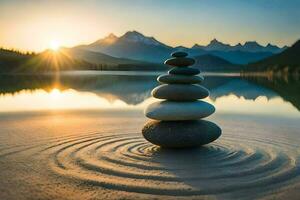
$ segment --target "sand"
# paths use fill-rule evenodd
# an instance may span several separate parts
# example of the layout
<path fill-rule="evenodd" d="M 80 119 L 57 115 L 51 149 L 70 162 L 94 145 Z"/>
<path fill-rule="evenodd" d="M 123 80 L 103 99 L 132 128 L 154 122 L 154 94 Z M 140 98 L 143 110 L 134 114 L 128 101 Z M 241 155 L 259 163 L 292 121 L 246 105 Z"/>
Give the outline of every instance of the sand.
<path fill-rule="evenodd" d="M 215 122 L 223 128 L 223 134 L 219 140 L 202 148 L 183 150 L 165 150 L 151 144 L 143 139 L 140 131 L 146 120 L 141 111 L 63 112 L 44 112 L 0 114 L 0 199 L 153 199 L 298 199 L 300 192 L 300 144 L 299 133 L 300 127 L 299 118 L 295 118 L 230 114 L 216 114 L 208 119 Z"/>

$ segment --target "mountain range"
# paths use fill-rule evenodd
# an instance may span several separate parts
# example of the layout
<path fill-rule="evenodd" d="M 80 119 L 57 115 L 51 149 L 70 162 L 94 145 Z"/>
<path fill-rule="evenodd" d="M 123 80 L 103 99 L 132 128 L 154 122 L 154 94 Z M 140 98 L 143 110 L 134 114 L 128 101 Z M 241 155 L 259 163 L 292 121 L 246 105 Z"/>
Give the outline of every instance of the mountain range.
<path fill-rule="evenodd" d="M 269 44 L 264 47 L 256 42 L 247 42 L 243 45 L 239 44 L 233 46 L 220 42 L 215 39 L 210 42 L 207 46 L 194 45 L 193 47 L 189 48 L 181 46 L 173 47 L 166 45 L 152 37 L 148 37 L 135 31 L 129 31 L 119 38 L 113 34 L 87 45 L 81 45 L 70 48 L 62 48 L 57 52 L 47 50 L 43 52 L 35 54 L 26 54 L 10 50 L 0 49 L 0 73 L 8 73 L 17 71 L 26 72 L 43 72 L 55 70 L 120 70 L 124 71 L 129 70 L 146 71 L 166 71 L 168 67 L 163 65 L 163 61 L 168 58 L 172 52 L 180 50 L 187 52 L 192 57 L 196 60 L 194 67 L 199 68 L 203 71 L 220 71 L 224 72 L 229 71 L 252 71 L 281 70 L 283 69 L 292 71 L 299 70 L 300 63 L 299 58 L 300 46 L 299 41 L 291 47 L 286 47 L 280 48 L 274 45 Z"/>
<path fill-rule="evenodd" d="M 81 45 L 74 48 L 78 48 L 90 51 L 99 52 L 116 57 L 123 58 L 127 58 L 137 60 L 141 60 L 151 62 L 161 63 L 162 62 L 169 57 L 170 54 L 173 50 L 173 48 L 162 43 L 151 37 L 147 37 L 135 31 L 125 33 L 122 37 L 118 37 L 113 34 L 111 34 L 103 39 L 98 40 L 88 45 Z"/>
<path fill-rule="evenodd" d="M 281 48 L 275 45 L 270 44 L 270 43 L 265 46 L 263 46 L 259 44 L 255 41 L 248 41 L 243 44 L 239 43 L 236 45 L 230 46 L 232 45 L 222 43 L 216 39 L 213 39 L 207 46 L 203 46 L 196 44 L 191 48 L 194 49 L 201 49 L 209 51 L 236 51 L 255 52 L 268 52 L 275 53 L 273 54 L 279 53 L 283 50 L 287 48 L 287 46 L 285 46 Z"/>
<path fill-rule="evenodd" d="M 76 49 L 81 49 L 90 51 L 103 53 L 114 57 L 131 59 L 157 63 L 161 63 L 168 58 L 171 52 L 178 50 L 183 50 L 187 52 L 192 56 L 196 56 L 208 54 L 214 55 L 236 64 L 246 64 L 257 61 L 270 56 L 276 53 L 279 53 L 287 47 L 280 48 L 277 46 L 270 44 L 263 46 L 255 42 L 247 42 L 243 45 L 239 44 L 232 46 L 231 45 L 222 43 L 215 39 L 210 42 L 207 46 L 201 46 L 197 44 L 190 48 L 181 46 L 177 47 L 171 47 L 155 39 L 155 38 L 146 36 L 136 31 L 130 31 L 119 37 L 111 34 L 104 38 L 87 45 L 82 45 L 74 47 Z"/>
<path fill-rule="evenodd" d="M 282 52 L 280 53 L 267 58 L 260 61 L 249 64 L 248 68 L 246 69 L 253 71 L 268 71 L 286 73 L 300 74 L 300 40 L 297 41 L 297 42 L 293 44 L 293 45 Z"/>

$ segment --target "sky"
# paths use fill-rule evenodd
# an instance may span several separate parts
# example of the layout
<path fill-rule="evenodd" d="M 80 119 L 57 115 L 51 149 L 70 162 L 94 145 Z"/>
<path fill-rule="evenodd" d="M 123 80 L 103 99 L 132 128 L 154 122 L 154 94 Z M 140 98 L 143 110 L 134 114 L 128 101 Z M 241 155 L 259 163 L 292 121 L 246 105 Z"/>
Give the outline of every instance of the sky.
<path fill-rule="evenodd" d="M 153 36 L 158 40 L 171 46 L 183 46 L 190 47 L 196 43 L 205 45 L 215 38 L 225 43 L 232 44 L 242 43 L 255 40 L 264 45 L 271 43 L 281 46 L 293 44 L 300 36 L 300 0 L 173 0 L 87 0 L 83 1 L 77 0 L 25 0 L 0 0 L 0 47 L 19 49 L 25 51 L 41 51 L 48 48 L 54 42 L 67 47 L 90 43 L 106 36 L 110 33 L 120 36 L 129 31 L 136 30 L 147 36 Z"/>

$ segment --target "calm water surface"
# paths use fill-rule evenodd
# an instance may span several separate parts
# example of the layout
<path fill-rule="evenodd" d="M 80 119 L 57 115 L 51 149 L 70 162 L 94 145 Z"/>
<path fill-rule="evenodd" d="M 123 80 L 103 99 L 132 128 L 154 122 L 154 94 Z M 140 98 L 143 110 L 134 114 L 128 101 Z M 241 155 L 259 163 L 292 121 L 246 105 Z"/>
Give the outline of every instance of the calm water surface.
<path fill-rule="evenodd" d="M 215 142 L 202 148 L 182 151 L 170 151 L 161 149 L 145 141 L 139 132 L 147 120 L 142 113 L 146 105 L 154 101 L 150 94 L 151 90 L 158 85 L 156 81 L 157 73 L 119 72 L 76 72 L 54 75 L 32 76 L 28 75 L 8 76 L 0 76 L 0 199 L 137 199 L 160 198 L 168 199 L 183 198 L 251 199 L 255 198 L 278 199 L 297 199 L 300 191 L 300 138 L 300 81 L 296 78 L 269 79 L 261 77 L 243 78 L 236 74 L 206 74 L 204 84 L 212 93 L 206 100 L 216 107 L 216 113 L 208 118 L 220 126 L 223 131 L 221 138 Z"/>
<path fill-rule="evenodd" d="M 154 100 L 150 93 L 153 88 L 158 85 L 156 78 L 159 73 L 153 72 L 67 72 L 59 76 L 34 76 L 26 75 L 12 76 L 0 76 L 0 113 L 15 112 L 57 110 L 92 110 L 96 111 L 112 109 L 126 110 L 129 109 L 142 110 L 145 106 Z M 207 74 L 204 84 L 211 92 L 210 97 L 205 99 L 215 105 L 219 114 L 224 113 L 235 113 L 257 115 L 269 115 L 283 117 L 299 117 L 300 102 L 299 95 L 300 88 L 298 80 L 269 80 L 266 78 L 252 78 L 245 79 L 236 74 Z"/>

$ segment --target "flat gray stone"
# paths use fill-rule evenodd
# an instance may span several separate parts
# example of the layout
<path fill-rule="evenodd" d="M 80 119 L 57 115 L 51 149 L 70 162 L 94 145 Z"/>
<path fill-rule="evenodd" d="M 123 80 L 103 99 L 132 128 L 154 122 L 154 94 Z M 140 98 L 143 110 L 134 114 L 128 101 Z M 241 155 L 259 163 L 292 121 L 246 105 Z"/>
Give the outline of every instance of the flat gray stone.
<path fill-rule="evenodd" d="M 211 122 L 203 120 L 196 120 L 194 121 L 174 121 L 170 122 L 164 121 L 151 121 L 146 124 L 142 130 L 142 133 L 145 139 L 151 143 L 166 148 L 183 148 L 194 147 L 204 145 L 212 142 L 219 138 L 222 132 L 220 128 L 215 124 Z"/>
<path fill-rule="evenodd" d="M 163 63 L 170 66 L 181 67 L 187 67 L 193 65 L 195 62 L 196 61 L 192 58 L 181 57 L 177 58 L 172 58 L 168 59 Z"/>
<path fill-rule="evenodd" d="M 178 75 L 167 74 L 165 75 L 161 75 L 157 78 L 158 82 L 162 83 L 173 84 L 197 84 L 203 82 L 204 79 L 203 76 L 196 76 Z"/>
<path fill-rule="evenodd" d="M 163 84 L 153 89 L 151 93 L 153 97 L 160 99 L 166 99 L 172 101 L 191 101 L 205 98 L 209 96 L 209 91 L 205 88 L 199 85 L 178 84 Z"/>
<path fill-rule="evenodd" d="M 200 70 L 195 68 L 189 67 L 181 68 L 183 67 L 175 67 L 171 69 L 168 72 L 168 74 L 181 75 L 196 75 L 200 73 Z"/>
<path fill-rule="evenodd" d="M 208 103 L 203 101 L 183 102 L 162 101 L 158 101 L 153 103 L 146 107 L 145 111 L 144 112 L 146 116 L 147 117 L 151 119 L 158 120 L 168 121 L 187 120 L 195 120 L 207 117 L 214 113 L 216 111 L 215 110 L 214 106 Z"/>
<path fill-rule="evenodd" d="M 186 52 L 178 51 L 173 53 L 170 55 L 173 57 L 186 57 L 188 54 Z"/>

